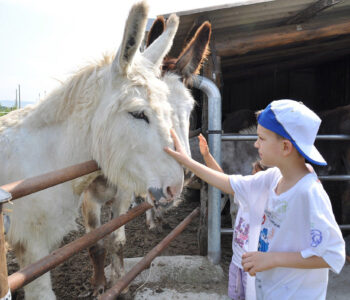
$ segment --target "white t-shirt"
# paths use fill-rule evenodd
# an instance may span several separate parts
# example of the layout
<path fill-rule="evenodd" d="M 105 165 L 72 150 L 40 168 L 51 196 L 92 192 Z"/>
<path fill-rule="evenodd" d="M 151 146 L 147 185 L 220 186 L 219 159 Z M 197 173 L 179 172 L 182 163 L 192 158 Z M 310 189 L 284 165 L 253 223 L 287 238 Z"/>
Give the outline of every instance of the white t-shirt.
<path fill-rule="evenodd" d="M 315 255 L 323 258 L 335 272 L 339 273 L 345 261 L 345 247 L 342 235 L 334 217 L 329 199 L 315 173 L 311 173 L 305 176 L 289 190 L 279 195 L 275 195 L 275 188 L 282 175 L 278 168 L 272 168 L 264 172 L 260 172 L 253 176 L 230 176 L 230 182 L 233 189 L 242 201 L 246 201 L 249 211 L 250 221 L 249 242 L 248 251 L 257 251 L 259 242 L 261 251 L 284 252 L 299 252 L 305 258 Z M 275 268 L 270 270 L 257 273 L 256 278 L 256 293 L 257 299 L 325 299 L 328 279 L 328 269 L 311 269 Z"/>

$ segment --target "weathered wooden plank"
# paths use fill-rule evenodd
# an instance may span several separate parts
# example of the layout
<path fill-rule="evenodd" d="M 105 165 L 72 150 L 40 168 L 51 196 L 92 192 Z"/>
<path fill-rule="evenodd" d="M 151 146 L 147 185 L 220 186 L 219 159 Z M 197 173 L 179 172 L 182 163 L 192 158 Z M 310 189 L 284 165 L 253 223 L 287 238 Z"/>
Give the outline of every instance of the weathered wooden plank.
<path fill-rule="evenodd" d="M 345 21 L 340 23 L 317 27 L 315 24 L 302 27 L 293 25 L 281 27 L 271 31 L 235 39 L 216 40 L 216 46 L 217 54 L 220 56 L 237 56 L 246 54 L 250 52 L 262 50 L 270 48 L 279 47 L 300 43 L 334 37 L 345 36 L 350 34 L 350 21 Z"/>
<path fill-rule="evenodd" d="M 314 17 L 322 11 L 337 4 L 341 2 L 340 0 L 320 0 L 312 4 L 305 9 L 301 11 L 281 24 L 282 25 L 300 24 L 305 22 L 309 20 Z"/>

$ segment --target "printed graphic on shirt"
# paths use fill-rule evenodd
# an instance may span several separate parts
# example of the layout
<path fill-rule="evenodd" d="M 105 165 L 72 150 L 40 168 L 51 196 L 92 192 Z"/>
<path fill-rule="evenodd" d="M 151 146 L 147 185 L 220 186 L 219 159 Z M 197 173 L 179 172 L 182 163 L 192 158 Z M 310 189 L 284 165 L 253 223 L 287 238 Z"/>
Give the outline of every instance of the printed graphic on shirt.
<path fill-rule="evenodd" d="M 285 200 L 273 199 L 275 200 L 271 200 L 270 205 L 270 210 L 268 207 L 265 211 L 266 216 L 267 216 L 273 225 L 279 228 L 281 223 L 282 223 L 288 207 L 288 202 Z"/>
<path fill-rule="evenodd" d="M 272 224 L 278 228 L 280 227 L 280 223 L 281 223 L 280 219 L 276 216 L 277 215 L 265 210 L 265 216 L 266 216 L 268 221 Z"/>
<path fill-rule="evenodd" d="M 316 229 L 311 229 L 311 247 L 317 247 L 322 241 L 322 232 L 320 230 Z"/>
<path fill-rule="evenodd" d="M 269 248 L 269 242 L 273 237 L 275 233 L 275 227 L 279 228 L 280 226 L 272 216 L 271 212 L 265 210 L 265 213 L 262 219 L 262 229 L 260 232 L 258 248 L 258 251 L 263 252 L 267 252 Z"/>
<path fill-rule="evenodd" d="M 262 228 L 260 232 L 259 241 L 258 251 L 267 252 L 269 248 L 270 243 L 275 234 L 275 231 L 280 229 L 281 224 L 286 214 L 288 206 L 288 201 L 284 200 L 276 199 L 271 199 L 265 210 L 264 215 L 262 221 Z"/>
<path fill-rule="evenodd" d="M 248 243 L 249 225 L 249 224 L 245 222 L 245 220 L 241 217 L 240 217 L 238 225 L 235 227 L 234 236 L 234 242 L 238 244 L 242 249 L 244 245 Z"/>
<path fill-rule="evenodd" d="M 281 200 L 280 202 L 279 200 L 277 204 L 276 202 L 276 206 L 275 210 L 276 214 L 284 215 L 286 213 L 288 205 L 288 202 L 285 200 Z"/>
<path fill-rule="evenodd" d="M 268 250 L 269 245 L 268 238 L 268 230 L 267 228 L 263 228 L 260 233 L 258 249 L 258 251 L 263 252 L 267 252 Z"/>

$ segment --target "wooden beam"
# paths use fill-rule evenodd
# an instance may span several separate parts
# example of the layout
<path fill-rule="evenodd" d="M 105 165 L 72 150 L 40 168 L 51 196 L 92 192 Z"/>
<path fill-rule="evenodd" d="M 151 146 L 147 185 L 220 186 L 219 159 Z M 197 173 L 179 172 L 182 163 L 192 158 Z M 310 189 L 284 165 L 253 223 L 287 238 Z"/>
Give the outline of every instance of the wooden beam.
<path fill-rule="evenodd" d="M 221 41 L 217 40 L 216 43 L 217 55 L 222 56 L 237 56 L 246 54 L 250 52 L 264 50 L 270 48 L 286 46 L 299 43 L 303 43 L 323 39 L 342 36 L 350 34 L 350 21 L 330 25 L 328 26 L 318 27 L 313 24 L 313 27 L 309 26 L 304 27 L 292 25 L 277 28 L 276 30 L 250 36 L 233 39 L 227 38 Z"/>
<path fill-rule="evenodd" d="M 320 0 L 312 4 L 305 9 L 301 11 L 294 16 L 288 19 L 280 25 L 302 24 L 300 23 L 307 21 L 315 16 L 322 11 L 339 3 L 340 3 L 340 0 Z"/>
<path fill-rule="evenodd" d="M 347 57 L 350 53 L 349 49 L 341 49 L 333 51 L 333 54 L 327 53 L 319 53 L 312 55 L 301 57 L 297 59 L 289 60 L 267 64 L 261 65 L 254 67 L 241 68 L 235 71 L 230 72 L 223 68 L 224 81 L 229 80 L 234 80 L 241 79 L 254 76 L 260 76 L 277 72 L 282 72 L 288 70 L 302 68 L 320 64 L 321 63 L 327 62 L 340 59 L 342 57 Z"/>
<path fill-rule="evenodd" d="M 316 54 L 321 52 L 324 53 L 328 53 L 332 56 L 336 56 L 335 55 L 334 51 L 341 49 L 346 50 L 350 52 L 349 46 L 350 44 L 350 35 L 346 38 L 327 40 L 322 40 L 316 43 L 306 45 L 302 45 L 294 47 L 285 48 L 271 49 L 257 53 L 253 53 L 242 56 L 228 57 L 223 58 L 221 63 L 223 68 L 226 70 L 230 68 L 234 72 L 238 68 L 242 68 L 247 69 L 254 66 L 263 64 L 266 65 L 280 62 L 281 61 L 297 59 L 304 56 Z"/>

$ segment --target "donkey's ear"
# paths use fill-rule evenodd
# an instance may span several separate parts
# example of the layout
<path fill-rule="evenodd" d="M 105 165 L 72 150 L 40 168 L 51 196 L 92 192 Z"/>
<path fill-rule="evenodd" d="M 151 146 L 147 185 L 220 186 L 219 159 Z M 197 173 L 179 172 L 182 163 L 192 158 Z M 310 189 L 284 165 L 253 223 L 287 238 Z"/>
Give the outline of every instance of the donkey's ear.
<path fill-rule="evenodd" d="M 124 74 L 128 73 L 128 71 L 133 61 L 134 57 L 140 46 L 144 36 L 144 31 L 145 31 L 148 13 L 148 6 L 145 0 L 134 5 L 131 9 L 127 20 L 125 26 L 123 38 L 122 43 L 115 58 L 113 62 L 113 69 L 120 72 Z"/>
<path fill-rule="evenodd" d="M 209 43 L 211 35 L 211 25 L 207 20 L 198 28 L 193 38 L 183 50 L 177 59 L 176 66 L 176 72 L 182 76 L 185 81 L 188 81 L 194 74 L 198 74 L 202 64 L 209 54 Z"/>
<path fill-rule="evenodd" d="M 174 37 L 176 33 L 178 27 L 179 21 L 178 17 L 173 13 L 169 18 L 166 23 L 166 28 L 164 32 L 143 52 L 144 57 L 145 57 L 149 60 L 154 63 L 156 69 L 160 69 L 159 68 L 163 60 L 163 59 L 170 49 L 172 45 Z"/>
<path fill-rule="evenodd" d="M 147 37 L 146 48 L 151 44 L 164 32 L 165 26 L 165 21 L 163 16 L 159 16 L 161 17 L 157 17 L 157 18 L 152 25 Z"/>

